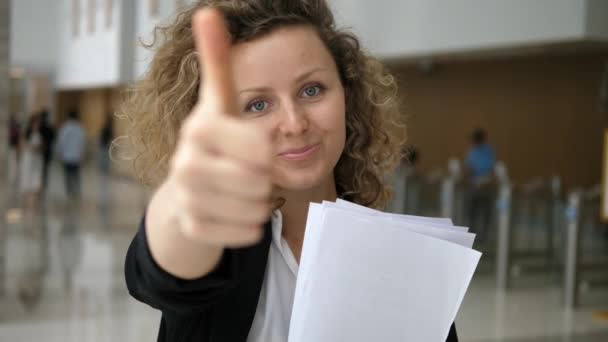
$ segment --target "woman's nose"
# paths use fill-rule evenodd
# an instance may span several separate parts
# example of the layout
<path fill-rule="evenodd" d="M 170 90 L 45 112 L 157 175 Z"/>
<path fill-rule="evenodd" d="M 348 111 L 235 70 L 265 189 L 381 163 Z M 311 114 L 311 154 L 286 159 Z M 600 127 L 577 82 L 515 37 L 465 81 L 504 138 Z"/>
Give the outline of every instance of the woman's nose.
<path fill-rule="evenodd" d="M 296 105 L 286 105 L 280 115 L 279 130 L 283 135 L 299 135 L 303 133 L 308 129 L 309 125 L 308 115 L 307 115 L 305 110 L 301 107 Z"/>

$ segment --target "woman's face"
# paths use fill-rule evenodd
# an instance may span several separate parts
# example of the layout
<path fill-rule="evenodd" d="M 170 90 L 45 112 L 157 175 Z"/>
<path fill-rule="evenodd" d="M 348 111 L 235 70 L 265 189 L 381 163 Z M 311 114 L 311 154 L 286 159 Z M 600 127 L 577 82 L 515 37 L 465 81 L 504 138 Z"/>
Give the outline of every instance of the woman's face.
<path fill-rule="evenodd" d="M 242 117 L 251 122 L 257 128 L 267 131 L 272 141 L 274 154 L 273 167 L 273 182 L 285 190 L 307 190 L 333 183 L 333 170 L 344 148 L 345 142 L 345 95 L 338 71 L 332 56 L 314 29 L 308 26 L 291 26 L 278 29 L 253 41 L 236 44 L 233 50 L 233 69 L 238 103 Z M 251 153 L 256 153 L 253 145 Z"/>

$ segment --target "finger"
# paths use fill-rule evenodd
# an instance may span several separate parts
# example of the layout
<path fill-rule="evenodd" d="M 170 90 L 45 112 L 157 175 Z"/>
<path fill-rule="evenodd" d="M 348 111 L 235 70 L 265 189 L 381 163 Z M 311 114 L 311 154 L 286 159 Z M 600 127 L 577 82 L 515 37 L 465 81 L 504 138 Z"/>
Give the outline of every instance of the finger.
<path fill-rule="evenodd" d="M 184 235 L 194 240 L 203 241 L 208 244 L 225 247 L 240 247 L 250 245 L 259 241 L 263 235 L 263 226 L 247 226 L 236 224 L 231 224 L 199 220 L 193 217 L 184 217 L 180 218 L 180 227 Z"/>
<path fill-rule="evenodd" d="M 262 169 L 267 169 L 270 165 L 272 161 L 272 147 L 269 136 L 262 131 L 249 126 L 242 121 L 228 117 L 218 117 L 213 120 L 205 120 L 205 118 L 193 116 L 183 128 L 182 132 L 184 139 L 198 141 L 195 145 L 211 153 L 223 156 L 237 159 Z"/>
<path fill-rule="evenodd" d="M 204 180 L 199 177 L 199 186 L 209 190 L 215 194 L 225 193 L 229 195 L 237 196 L 251 200 L 268 200 L 271 194 L 272 186 L 269 174 L 257 168 L 250 167 L 233 159 L 219 157 L 212 163 L 200 163 L 201 173 L 207 175 Z"/>
<path fill-rule="evenodd" d="M 259 196 L 266 196 L 268 191 L 266 182 L 270 182 L 271 162 L 271 156 L 261 157 L 269 152 L 263 152 L 270 149 L 262 144 L 246 144 L 242 142 L 225 142 L 230 145 L 227 149 L 235 151 L 231 153 L 225 153 L 226 147 L 220 146 L 213 148 L 195 141 L 191 143 L 180 143 L 170 161 L 170 174 L 188 184 L 196 184 L 203 180 L 220 180 L 233 183 L 227 187 L 242 187 L 249 183 L 253 183 L 257 185 L 244 189 L 248 192 L 252 190 L 259 190 Z"/>
<path fill-rule="evenodd" d="M 223 222 L 231 224 L 252 225 L 258 225 L 267 221 L 271 213 L 271 208 L 268 200 L 249 200 L 236 196 L 225 194 L 214 195 L 212 201 L 205 201 L 197 200 L 184 204 L 184 208 L 185 212 L 191 213 L 199 218 L 215 222 Z"/>
<path fill-rule="evenodd" d="M 266 171 L 270 168 L 272 161 L 272 146 L 269 137 L 261 131 L 242 125 L 235 121 L 230 120 L 225 129 L 216 131 L 210 134 L 208 142 L 210 146 L 216 150 L 219 155 L 229 158 L 233 158 L 260 169 Z"/>
<path fill-rule="evenodd" d="M 260 226 L 240 227 L 241 231 L 234 231 L 226 230 L 226 227 L 222 223 L 215 226 L 212 223 L 208 228 L 208 237 L 210 241 L 217 241 L 217 243 L 229 248 L 237 248 L 251 245 L 260 241 L 264 234 L 264 227 Z"/>
<path fill-rule="evenodd" d="M 214 112 L 226 114 L 233 113 L 237 113 L 235 102 L 235 92 L 233 83 L 231 62 L 231 40 L 223 15 L 219 10 L 211 9 L 201 9 L 196 12 L 193 18 L 193 31 L 195 46 L 198 56 L 201 73 L 201 82 L 200 86 L 199 99 L 212 106 Z"/>

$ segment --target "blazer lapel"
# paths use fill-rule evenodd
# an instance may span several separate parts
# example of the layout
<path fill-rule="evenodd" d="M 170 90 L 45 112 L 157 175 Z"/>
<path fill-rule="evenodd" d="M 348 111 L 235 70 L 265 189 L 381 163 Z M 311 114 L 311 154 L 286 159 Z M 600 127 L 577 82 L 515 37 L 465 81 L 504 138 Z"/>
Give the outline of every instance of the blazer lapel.
<path fill-rule="evenodd" d="M 209 341 L 214 342 L 228 341 L 233 342 L 246 342 L 255 314 L 264 278 L 270 245 L 272 240 L 271 225 L 269 221 L 264 227 L 264 238 L 257 244 L 247 248 L 233 250 L 238 262 L 238 278 L 234 288 L 211 312 Z"/>

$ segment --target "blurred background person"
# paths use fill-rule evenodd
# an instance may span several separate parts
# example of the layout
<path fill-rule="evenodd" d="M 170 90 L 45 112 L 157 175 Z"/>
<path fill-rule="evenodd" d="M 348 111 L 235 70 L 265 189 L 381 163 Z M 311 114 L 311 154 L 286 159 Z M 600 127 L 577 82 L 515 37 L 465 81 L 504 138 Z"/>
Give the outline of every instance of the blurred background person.
<path fill-rule="evenodd" d="M 410 145 L 405 156 L 402 166 L 404 168 L 405 176 L 405 196 L 404 213 L 414 215 L 418 215 L 420 212 L 419 200 L 423 175 L 419 169 L 420 151 L 418 147 Z"/>
<path fill-rule="evenodd" d="M 487 143 L 487 134 L 484 129 L 478 128 L 471 134 L 471 147 L 465 160 L 466 174 L 470 183 L 469 224 L 472 231 L 478 234 L 478 238 L 481 242 L 486 238 L 488 228 L 492 215 L 493 194 L 494 170 L 496 163 L 496 156 L 494 151 L 491 146 Z"/>
<path fill-rule="evenodd" d="M 20 155 L 20 150 L 21 126 L 19 122 L 15 113 L 11 113 L 9 117 L 8 134 L 8 179 L 9 185 L 13 186 L 17 185 Z"/>
<path fill-rule="evenodd" d="M 414 177 L 419 176 L 419 171 L 417 167 L 418 163 L 419 155 L 419 149 L 412 145 L 409 145 L 406 149 L 402 163 L 400 167 L 403 168 L 407 177 Z"/>
<path fill-rule="evenodd" d="M 99 167 L 103 174 L 109 174 L 111 165 L 109 150 L 113 139 L 113 116 L 110 112 L 106 117 L 104 124 L 99 137 Z"/>
<path fill-rule="evenodd" d="M 388 211 L 396 213 L 414 214 L 417 210 L 416 206 L 416 202 L 412 197 L 412 191 L 416 191 L 416 184 L 418 173 L 416 165 L 418 155 L 418 151 L 414 145 L 408 145 L 403 148 L 401 161 L 399 165 L 392 176 L 393 192 L 393 197 L 388 207 Z"/>
<path fill-rule="evenodd" d="M 23 156 L 21 164 L 21 192 L 24 197 L 24 205 L 29 208 L 34 207 L 39 199 L 42 183 L 43 161 L 43 141 L 40 133 L 41 119 L 40 114 L 33 114 L 29 119 L 25 135 L 22 143 L 23 149 Z"/>
<path fill-rule="evenodd" d="M 64 170 L 66 193 L 68 197 L 72 199 L 80 196 L 80 169 L 83 159 L 86 141 L 85 131 L 78 120 L 78 112 L 74 109 L 69 111 L 68 115 L 68 119 L 61 127 L 58 133 L 56 148 L 56 152 L 62 162 Z"/>
<path fill-rule="evenodd" d="M 50 114 L 48 109 L 43 109 L 40 114 L 41 118 L 41 122 L 39 128 L 40 135 L 42 139 L 43 169 L 42 167 L 42 192 L 45 193 L 48 181 L 48 174 L 49 166 L 51 162 L 52 158 L 52 153 L 55 136 L 55 130 L 53 126 L 50 122 Z"/>

